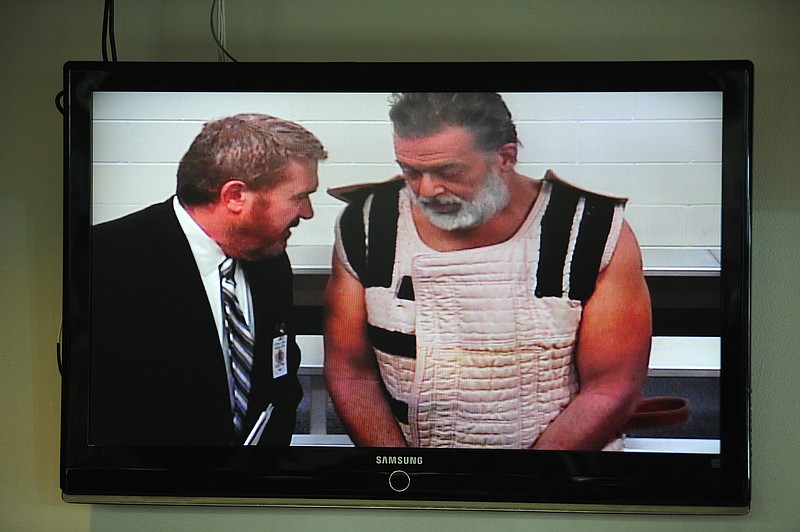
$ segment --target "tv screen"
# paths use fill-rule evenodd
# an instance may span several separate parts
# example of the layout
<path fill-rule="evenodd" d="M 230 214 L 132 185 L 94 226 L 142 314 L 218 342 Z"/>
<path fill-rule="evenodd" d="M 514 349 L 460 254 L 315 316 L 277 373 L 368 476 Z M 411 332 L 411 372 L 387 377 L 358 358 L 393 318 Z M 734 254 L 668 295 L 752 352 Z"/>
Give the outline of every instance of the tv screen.
<path fill-rule="evenodd" d="M 750 504 L 749 397 L 750 188 L 753 67 L 747 60 L 689 62 L 489 63 L 71 63 L 65 65 L 64 307 L 61 490 L 69 502 L 296 505 L 710 513 L 746 513 Z"/>

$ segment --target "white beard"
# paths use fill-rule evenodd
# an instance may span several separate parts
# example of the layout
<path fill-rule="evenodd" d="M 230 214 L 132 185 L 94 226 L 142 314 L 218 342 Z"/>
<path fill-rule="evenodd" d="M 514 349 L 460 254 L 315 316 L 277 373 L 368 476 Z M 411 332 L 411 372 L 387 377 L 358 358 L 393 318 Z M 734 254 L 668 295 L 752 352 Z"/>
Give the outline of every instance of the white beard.
<path fill-rule="evenodd" d="M 471 229 L 480 225 L 508 204 L 510 197 L 509 191 L 498 172 L 490 172 L 487 176 L 485 184 L 478 192 L 473 200 L 466 200 L 451 194 L 444 194 L 431 198 L 421 198 L 415 195 L 410 188 L 406 186 L 406 191 L 413 203 L 417 205 L 429 221 L 438 228 L 449 231 Z M 458 209 L 452 212 L 440 212 L 433 209 L 430 205 L 459 205 Z"/>

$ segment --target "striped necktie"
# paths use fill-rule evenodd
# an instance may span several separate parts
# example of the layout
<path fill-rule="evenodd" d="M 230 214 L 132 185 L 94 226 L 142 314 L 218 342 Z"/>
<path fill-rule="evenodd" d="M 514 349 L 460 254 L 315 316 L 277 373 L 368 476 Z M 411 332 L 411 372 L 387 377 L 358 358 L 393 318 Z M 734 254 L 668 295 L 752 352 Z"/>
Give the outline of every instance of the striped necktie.
<path fill-rule="evenodd" d="M 226 258 L 219 267 L 220 271 L 221 289 L 224 317 L 224 331 L 227 341 L 230 358 L 233 394 L 233 421 L 238 435 L 242 433 L 243 421 L 247 411 L 249 391 L 251 387 L 250 374 L 253 362 L 254 344 L 254 338 L 250 327 L 247 323 L 238 302 L 235 290 L 236 286 L 234 275 L 236 268 L 236 261 L 231 258 Z"/>

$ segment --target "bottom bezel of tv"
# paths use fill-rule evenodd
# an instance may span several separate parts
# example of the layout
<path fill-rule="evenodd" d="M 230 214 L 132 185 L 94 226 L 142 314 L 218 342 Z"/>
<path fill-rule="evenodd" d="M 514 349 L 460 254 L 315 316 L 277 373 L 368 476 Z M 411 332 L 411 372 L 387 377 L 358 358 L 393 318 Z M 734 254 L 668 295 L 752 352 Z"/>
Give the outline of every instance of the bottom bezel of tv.
<path fill-rule="evenodd" d="M 530 503 L 475 501 L 386 500 L 350 499 L 305 499 L 301 498 L 281 499 L 277 498 L 187 497 L 111 496 L 102 495 L 92 496 L 62 494 L 62 499 L 69 503 L 136 505 L 199 506 L 242 506 L 312 508 L 359 508 L 384 509 L 517 511 L 576 513 L 672 514 L 695 515 L 746 515 L 749 511 L 749 506 L 687 506 L 619 504 L 565 503 Z"/>
<path fill-rule="evenodd" d="M 732 480 L 700 481 L 690 477 L 679 479 L 594 478 L 574 477 L 558 480 L 527 477 L 523 475 L 493 476 L 423 472 L 397 466 L 378 472 L 327 472 L 323 474 L 229 475 L 222 473 L 181 473 L 146 470 L 69 470 L 65 472 L 62 495 L 63 501 L 79 503 L 243 506 L 398 508 L 620 513 L 742 515 L 749 511 L 749 482 Z"/>

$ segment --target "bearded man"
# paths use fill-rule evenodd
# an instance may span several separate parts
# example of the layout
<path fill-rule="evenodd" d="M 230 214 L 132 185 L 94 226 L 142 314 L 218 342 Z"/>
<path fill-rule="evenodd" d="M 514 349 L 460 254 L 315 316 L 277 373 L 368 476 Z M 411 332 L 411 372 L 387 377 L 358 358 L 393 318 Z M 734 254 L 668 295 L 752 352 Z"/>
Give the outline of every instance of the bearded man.
<path fill-rule="evenodd" d="M 349 204 L 338 220 L 331 278 L 326 290 L 325 377 L 332 400 L 353 442 L 360 446 L 471 447 L 529 449 L 620 449 L 622 429 L 635 410 L 647 370 L 651 333 L 651 309 L 638 243 L 623 216 L 625 201 L 579 189 L 548 173 L 540 180 L 516 172 L 519 142 L 511 114 L 500 96 L 492 93 L 396 93 L 390 113 L 394 129 L 394 149 L 403 178 L 347 190 Z"/>

